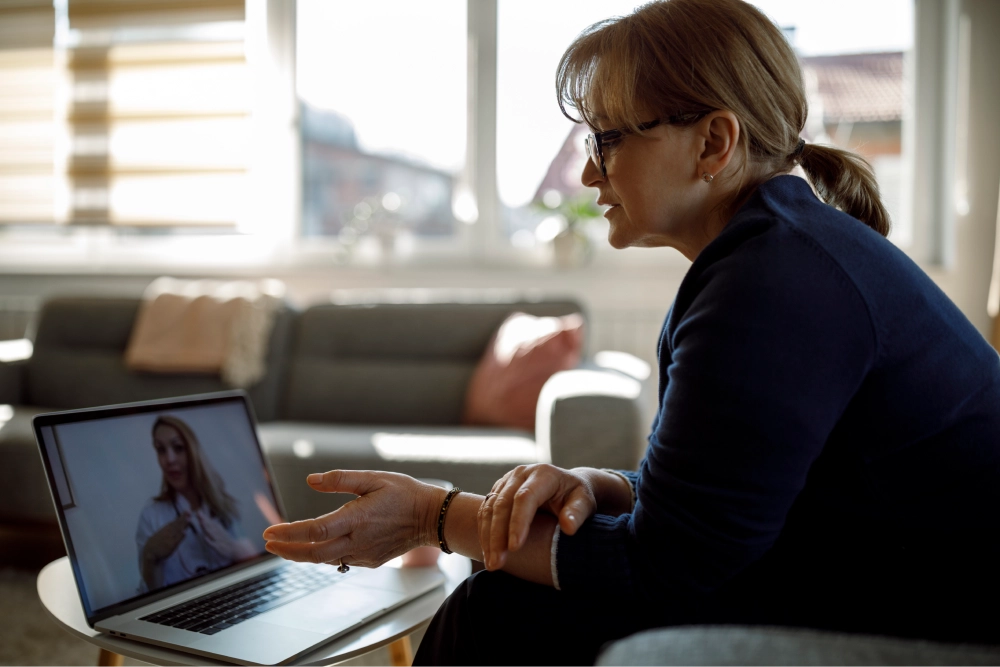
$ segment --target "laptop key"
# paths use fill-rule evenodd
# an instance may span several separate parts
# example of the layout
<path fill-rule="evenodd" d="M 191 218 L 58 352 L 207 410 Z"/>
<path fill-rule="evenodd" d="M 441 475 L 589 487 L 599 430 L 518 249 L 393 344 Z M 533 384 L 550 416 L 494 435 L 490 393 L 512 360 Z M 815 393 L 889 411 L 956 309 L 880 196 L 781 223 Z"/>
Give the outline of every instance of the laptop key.
<path fill-rule="evenodd" d="M 216 625 L 216 621 L 210 621 L 206 619 L 202 619 L 201 621 L 186 628 L 183 628 L 193 632 L 200 632 L 205 629 Z"/>

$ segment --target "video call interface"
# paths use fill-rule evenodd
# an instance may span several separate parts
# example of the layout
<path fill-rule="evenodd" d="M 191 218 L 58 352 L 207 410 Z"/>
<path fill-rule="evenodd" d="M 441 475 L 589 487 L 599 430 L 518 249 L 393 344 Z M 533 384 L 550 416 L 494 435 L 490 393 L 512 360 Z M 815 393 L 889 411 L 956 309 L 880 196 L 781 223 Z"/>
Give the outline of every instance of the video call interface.
<path fill-rule="evenodd" d="M 205 405 L 42 427 L 41 435 L 54 479 L 54 493 L 61 508 L 82 586 L 83 600 L 90 613 L 221 569 L 264 554 L 263 529 L 281 520 L 255 438 L 252 424 L 241 399 Z"/>

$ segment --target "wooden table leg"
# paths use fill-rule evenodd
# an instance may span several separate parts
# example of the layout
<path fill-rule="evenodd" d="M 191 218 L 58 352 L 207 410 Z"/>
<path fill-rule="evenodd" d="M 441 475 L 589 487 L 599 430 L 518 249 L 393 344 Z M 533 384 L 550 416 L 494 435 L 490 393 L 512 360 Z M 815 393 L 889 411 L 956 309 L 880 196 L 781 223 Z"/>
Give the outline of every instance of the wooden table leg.
<path fill-rule="evenodd" d="M 98 667 L 121 667 L 124 663 L 124 656 L 110 651 L 101 647 L 98 659 Z"/>
<path fill-rule="evenodd" d="M 405 636 L 393 642 L 389 645 L 390 663 L 395 667 L 411 667 L 413 660 L 413 653 L 411 641 L 409 636 Z"/>

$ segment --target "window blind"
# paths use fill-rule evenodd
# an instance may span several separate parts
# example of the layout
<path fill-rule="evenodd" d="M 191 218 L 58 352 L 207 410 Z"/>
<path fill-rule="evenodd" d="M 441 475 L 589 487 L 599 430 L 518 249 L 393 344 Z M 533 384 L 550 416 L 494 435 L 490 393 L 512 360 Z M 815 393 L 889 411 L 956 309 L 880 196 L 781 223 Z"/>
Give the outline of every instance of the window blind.
<path fill-rule="evenodd" d="M 22 221 L 135 227 L 234 226 L 240 218 L 246 190 L 249 143 L 251 84 L 244 46 L 244 6 L 242 0 L 63 0 L 68 30 L 56 38 L 53 72 L 46 85 L 39 78 L 32 83 L 55 92 L 48 111 L 55 124 L 48 140 L 51 150 L 48 217 L 40 213 L 45 207 L 36 202 L 37 216 Z M 12 214 L 17 206 L 24 208 L 29 200 L 21 195 L 13 197 Z M 15 221 L 3 211 L 1 222 Z"/>
<path fill-rule="evenodd" d="M 53 45 L 54 27 L 54 12 L 51 0 L 0 0 L 0 223 L 25 223 L 52 222 L 55 185 L 54 170 L 54 132 L 55 74 Z"/>

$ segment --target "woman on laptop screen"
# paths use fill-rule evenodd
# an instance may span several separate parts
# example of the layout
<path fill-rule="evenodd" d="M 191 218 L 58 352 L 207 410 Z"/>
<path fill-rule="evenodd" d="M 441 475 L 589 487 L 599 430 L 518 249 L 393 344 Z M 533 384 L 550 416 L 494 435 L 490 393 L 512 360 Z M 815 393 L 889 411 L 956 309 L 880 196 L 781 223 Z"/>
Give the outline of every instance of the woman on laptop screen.
<path fill-rule="evenodd" d="M 153 425 L 152 434 L 153 446 L 163 475 L 160 493 L 147 502 L 140 516 L 136 533 L 141 579 L 140 591 L 145 591 L 187 580 L 195 576 L 217 570 L 230 564 L 256 555 L 256 549 L 240 533 L 236 500 L 226 492 L 222 479 L 203 456 L 200 444 L 192 429 L 182 420 L 169 416 L 160 416 Z"/>

